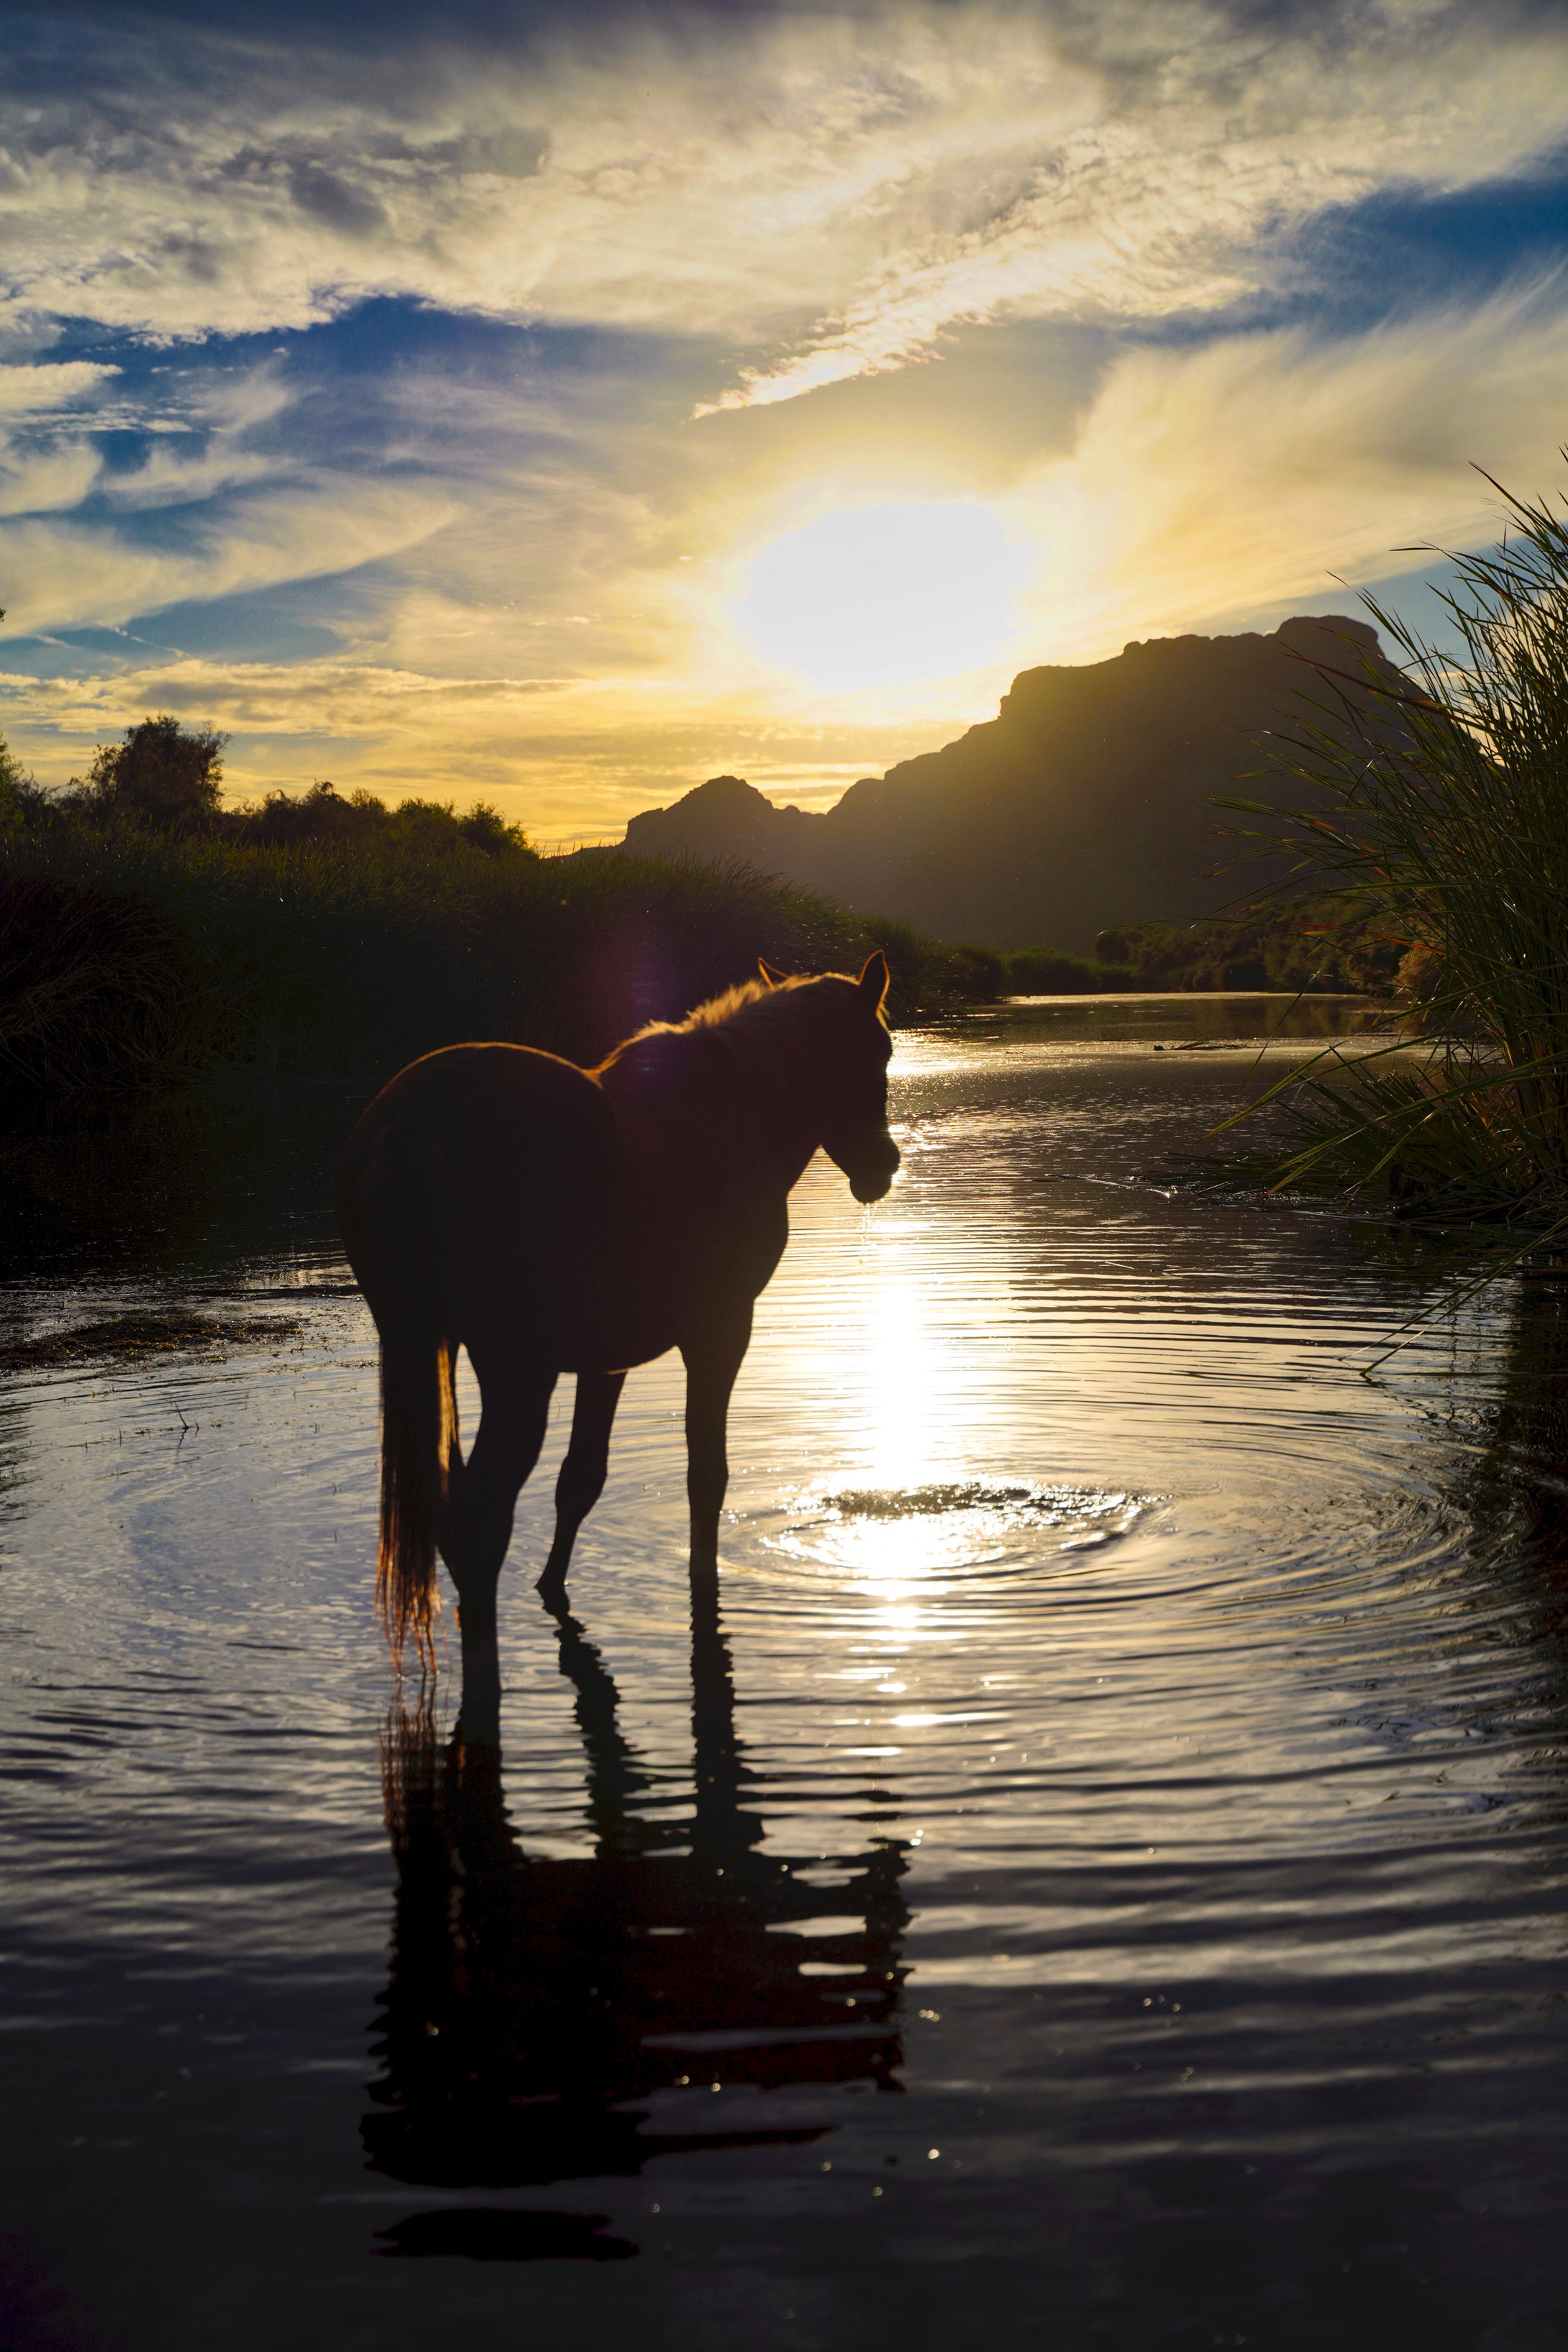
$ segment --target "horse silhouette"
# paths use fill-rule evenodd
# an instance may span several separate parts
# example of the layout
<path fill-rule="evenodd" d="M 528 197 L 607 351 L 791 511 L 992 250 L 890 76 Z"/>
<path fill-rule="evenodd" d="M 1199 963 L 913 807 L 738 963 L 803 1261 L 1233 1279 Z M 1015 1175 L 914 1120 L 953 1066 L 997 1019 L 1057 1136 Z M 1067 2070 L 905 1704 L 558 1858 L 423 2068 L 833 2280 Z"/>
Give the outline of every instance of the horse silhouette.
<path fill-rule="evenodd" d="M 679 1345 L 686 1365 L 691 1572 L 716 1575 L 729 1399 L 750 1339 L 753 1306 L 788 1242 L 787 1194 L 821 1145 L 867 1202 L 886 1193 L 900 1160 L 887 1127 L 887 962 L 879 950 L 858 975 L 790 979 L 773 971 L 699 1008 L 679 1024 L 652 1024 L 590 1070 L 523 1046 L 468 1044 L 431 1054 L 402 1071 L 366 1109 L 347 1142 L 339 1188 L 339 1216 L 350 1262 L 374 1316 L 381 1341 L 382 1493 L 377 1595 L 395 1651 L 412 1634 L 430 1667 L 437 1548 L 457 1587 L 469 1730 L 500 1708 L 495 1597 L 519 1492 L 538 1457 L 558 1375 L 577 1376 L 572 1434 L 556 1488 L 556 1529 L 540 1587 L 559 1597 L 577 1529 L 604 1487 L 610 1431 L 626 1370 Z M 481 1391 L 481 1421 L 466 1462 L 460 1448 L 453 1371 L 458 1347 L 466 1347 Z"/>
<path fill-rule="evenodd" d="M 845 1881 L 829 1889 L 804 1879 L 824 1858 L 763 1854 L 762 1822 L 742 1805 L 751 1778 L 734 1731 L 732 1685 L 713 1582 L 693 1584 L 694 1817 L 671 1821 L 658 1803 L 636 1810 L 652 1782 L 617 1727 L 616 1686 L 576 1621 L 555 1601 L 562 1671 L 576 1687 L 575 1712 L 586 1748 L 595 1853 L 579 1858 L 531 1857 L 520 1846 L 505 1813 L 500 1748 L 490 1741 L 437 1744 L 428 1712 L 401 1719 L 384 1746 L 386 1816 L 398 1872 L 393 1958 L 363 2140 L 374 2168 L 423 2185 L 500 2187 L 634 2174 L 654 2157 L 684 2150 L 818 2139 L 828 2126 L 790 2123 L 724 2126 L 720 2103 L 649 2129 L 649 2101 L 680 2087 L 821 2085 L 864 2080 L 897 2091 L 905 1853 L 894 1839 L 840 1861 Z M 826 1915 L 863 1919 L 863 1928 L 789 1932 Z M 420 2227 L 414 2223 L 393 2234 L 394 2251 L 423 2251 Z"/>

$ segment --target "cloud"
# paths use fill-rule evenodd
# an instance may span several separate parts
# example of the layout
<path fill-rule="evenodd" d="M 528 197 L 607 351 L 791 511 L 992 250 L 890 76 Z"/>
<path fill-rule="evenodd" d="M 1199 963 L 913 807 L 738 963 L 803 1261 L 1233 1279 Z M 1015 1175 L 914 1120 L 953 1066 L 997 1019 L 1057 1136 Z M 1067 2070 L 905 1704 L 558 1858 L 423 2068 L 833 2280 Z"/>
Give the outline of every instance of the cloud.
<path fill-rule="evenodd" d="M 120 373 L 113 365 L 83 362 L 0 365 L 0 418 L 48 415 L 68 408 Z"/>
<path fill-rule="evenodd" d="M 523 404 L 531 424 L 550 423 L 549 462 L 531 476 L 481 386 L 472 393 L 464 475 L 410 489 L 331 478 L 226 501 L 207 542 L 142 550 L 76 522 L 0 526 L 0 583 L 35 579 L 44 613 L 114 620 L 176 596 L 216 595 L 367 562 L 375 590 L 351 626 L 351 602 L 335 590 L 329 604 L 343 651 L 305 661 L 162 658 L 127 646 L 140 667 L 75 677 L 0 679 L 6 731 L 51 781 L 82 768 L 91 746 L 154 708 L 216 721 L 237 734 L 230 779 L 247 793 L 331 773 L 341 785 L 490 797 L 547 837 L 616 835 L 627 815 L 725 768 L 816 804 L 837 786 L 949 740 L 994 707 L 1015 670 L 1034 662 L 1099 659 L 1134 636 L 1256 625 L 1261 613 L 1351 605 L 1331 575 L 1379 580 L 1428 559 L 1393 551 L 1417 540 L 1473 546 L 1490 536 L 1496 497 L 1468 460 L 1535 495 L 1561 477 L 1562 385 L 1568 381 L 1568 284 L 1555 276 L 1479 304 L 1392 321 L 1367 335 L 1322 340 L 1300 328 L 1222 336 L 1198 348 L 1127 350 L 1109 366 L 1068 446 L 997 497 L 998 509 L 1046 554 L 1017 638 L 989 668 L 931 692 L 833 697 L 792 693 L 725 659 L 716 622 L 729 565 L 679 569 L 678 551 L 720 528 L 721 467 L 695 501 L 689 482 L 674 493 L 683 528 L 672 534 L 647 486 L 592 479 L 593 443 L 567 449 L 552 406 L 536 392 Z M 407 424 L 437 429 L 437 386 L 416 377 L 394 404 Z"/>
<path fill-rule="evenodd" d="M 1096 7 L 982 5 L 726 12 L 702 24 L 598 21 L 575 39 L 564 15 L 508 53 L 435 47 L 352 52 L 195 32 L 176 42 L 92 32 L 37 52 L 0 110 L 0 215 L 12 320 L 68 315 L 166 340 L 306 326 L 377 292 L 521 318 L 712 335 L 733 355 L 706 405 L 760 404 L 930 354 L 956 322 L 1007 317 L 1143 318 L 1213 312 L 1261 284 L 1260 239 L 1386 186 L 1458 187 L 1522 169 L 1568 135 L 1568 27 L 1559 16 L 1395 0 L 1353 11 L 1232 11 L 1207 0 L 1108 0 Z"/>
<path fill-rule="evenodd" d="M 106 19 L 0 27 L 19 70 L 0 96 L 0 597 L 24 629 L 118 629 L 175 605 L 168 633 L 208 656 L 7 686 L 12 721 L 48 774 L 84 741 L 163 704 L 237 730 L 236 778 L 255 786 L 308 776 L 495 794 L 546 830 L 595 832 L 724 766 L 786 793 L 877 770 L 988 714 L 1013 667 L 1096 656 L 1152 631 L 1234 625 L 1291 599 L 1323 606 L 1331 572 L 1386 577 L 1400 541 L 1484 537 L 1492 495 L 1466 470 L 1473 456 L 1531 490 L 1556 478 L 1568 297 L 1556 280 L 1344 336 L 1313 325 L 1235 330 L 1312 265 L 1302 229 L 1379 194 L 1455 192 L 1526 174 L 1568 138 L 1568 23 L 1560 13 L 1407 0 L 1316 8 L 1215 0 L 965 0 L 964 6 L 847 5 L 533 16 L 534 29 L 466 48 L 458 32 L 335 47 L 329 17 L 302 38 Z M 1025 630 L 991 669 L 912 697 L 807 701 L 744 666 L 723 616 L 740 572 L 767 539 L 868 491 L 889 500 L 986 496 L 1047 550 Z M 263 361 L 245 337 L 315 327 Z"/>
<path fill-rule="evenodd" d="M 617 838 L 630 813 L 676 797 L 699 778 L 737 764 L 781 797 L 830 798 L 856 777 L 945 740 L 967 720 L 967 712 L 926 713 L 918 724 L 852 718 L 825 730 L 817 719 L 792 724 L 740 695 L 697 695 L 643 680 L 478 677 L 461 680 L 405 667 L 332 659 L 303 664 L 232 663 L 184 659 L 153 664 L 132 672 L 40 679 L 0 670 L 0 718 L 10 743 L 54 783 L 85 769 L 93 747 L 155 709 L 229 730 L 236 739 L 226 765 L 230 793 L 249 798 L 275 786 L 298 791 L 314 775 L 331 775 L 342 790 L 363 785 L 395 799 L 412 793 L 495 801 L 544 840 Z"/>
<path fill-rule="evenodd" d="M 1480 305 L 1390 322 L 1365 335 L 1321 342 L 1300 330 L 1224 337 L 1198 350 L 1129 352 L 1110 371 L 1068 455 L 1039 469 L 1017 492 L 1013 511 L 1050 552 L 1031 604 L 1032 635 L 1054 658 L 1086 659 L 1117 650 L 1126 637 L 1216 626 L 1298 599 L 1321 608 L 1334 578 L 1368 582 L 1432 566 L 1421 546 L 1475 547 L 1493 536 L 1500 500 L 1474 466 L 1532 497 L 1561 481 L 1568 369 L 1568 284 L 1556 276 Z"/>
<path fill-rule="evenodd" d="M 255 435 L 282 423 L 294 400 L 275 365 L 265 363 L 235 373 L 189 372 L 174 388 L 136 404 L 122 400 L 112 417 L 99 420 L 153 437 L 140 461 L 104 475 L 100 486 L 105 500 L 119 510 L 142 510 L 209 501 L 221 492 L 310 470 L 304 454 L 274 434 L 267 449 L 253 446 Z"/>
<path fill-rule="evenodd" d="M 1188 19 L 1186 42 L 1166 54 L 1175 20 L 1160 8 L 1109 13 L 1099 79 L 1066 123 L 1038 122 L 1026 186 L 981 221 L 898 246 L 838 315 L 819 321 L 792 352 L 749 368 L 701 412 L 778 402 L 826 384 L 931 357 L 952 325 L 1012 317 L 1165 319 L 1222 310 L 1267 287 L 1272 252 L 1286 231 L 1390 186 L 1450 189 L 1521 169 L 1568 133 L 1568 45 L 1555 28 L 1523 27 L 1494 43 L 1483 28 L 1413 7 L 1368 11 L 1363 53 L 1335 59 L 1332 73 L 1297 24 L 1274 44 L 1225 26 L 1215 11 Z"/>
<path fill-rule="evenodd" d="M 405 551 L 445 526 L 458 512 L 452 502 L 428 490 L 327 480 L 235 501 L 181 548 L 138 541 L 114 528 L 78 520 L 23 520 L 0 526 L 0 580 L 7 583 L 8 629 L 21 634 L 93 625 L 117 626 L 170 605 L 341 572 Z"/>

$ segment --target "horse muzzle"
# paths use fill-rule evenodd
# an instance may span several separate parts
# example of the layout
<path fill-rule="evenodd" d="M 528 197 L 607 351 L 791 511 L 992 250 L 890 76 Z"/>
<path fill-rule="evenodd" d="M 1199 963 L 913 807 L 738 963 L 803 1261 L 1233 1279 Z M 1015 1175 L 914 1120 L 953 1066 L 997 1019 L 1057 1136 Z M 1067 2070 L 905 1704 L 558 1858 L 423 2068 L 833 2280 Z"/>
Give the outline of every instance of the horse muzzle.
<path fill-rule="evenodd" d="M 852 1194 L 858 1202 L 868 1204 L 885 1197 L 900 1165 L 900 1153 L 892 1139 L 885 1131 L 867 1145 L 845 1153 L 841 1159 L 837 1151 L 832 1154 L 848 1178 Z"/>

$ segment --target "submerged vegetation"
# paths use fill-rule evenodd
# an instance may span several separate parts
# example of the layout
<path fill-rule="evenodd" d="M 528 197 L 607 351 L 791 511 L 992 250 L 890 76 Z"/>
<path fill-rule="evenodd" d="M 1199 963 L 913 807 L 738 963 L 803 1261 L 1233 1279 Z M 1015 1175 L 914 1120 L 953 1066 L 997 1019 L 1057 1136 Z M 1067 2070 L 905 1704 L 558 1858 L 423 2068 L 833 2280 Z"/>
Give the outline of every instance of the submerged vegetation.
<path fill-rule="evenodd" d="M 223 739 L 159 718 L 98 756 L 89 780 L 56 795 L 41 792 L 9 761 L 0 764 L 0 1076 L 52 1093 L 221 1072 L 386 1073 L 425 1050 L 472 1036 L 527 1042 L 590 1061 L 647 1019 L 673 1016 L 754 971 L 759 954 L 787 970 L 845 969 L 883 945 L 893 966 L 895 1014 L 1000 992 L 1002 959 L 936 944 L 900 923 L 867 921 L 810 893 L 733 866 L 637 859 L 600 853 L 542 858 L 495 813 L 414 799 L 391 809 L 366 793 L 344 799 L 324 783 L 297 800 L 277 793 L 254 810 L 224 811 L 218 799 Z"/>
<path fill-rule="evenodd" d="M 1352 1058 L 1333 1049 L 1260 1099 L 1284 1102 L 1293 1133 L 1269 1171 L 1276 1187 L 1384 1185 L 1403 1210 L 1439 1223 L 1500 1219 L 1557 1234 L 1568 1227 L 1568 512 L 1506 498 L 1506 536 L 1492 553 L 1454 558 L 1458 586 L 1443 597 L 1456 650 L 1439 651 L 1368 598 L 1367 610 L 1405 656 L 1403 688 L 1381 690 L 1384 719 L 1370 725 L 1346 695 L 1352 730 L 1305 730 L 1293 742 L 1290 769 L 1325 796 L 1321 805 L 1277 811 L 1238 802 L 1338 888 L 1364 931 L 1395 952 L 1416 1003 L 1398 1045 Z"/>

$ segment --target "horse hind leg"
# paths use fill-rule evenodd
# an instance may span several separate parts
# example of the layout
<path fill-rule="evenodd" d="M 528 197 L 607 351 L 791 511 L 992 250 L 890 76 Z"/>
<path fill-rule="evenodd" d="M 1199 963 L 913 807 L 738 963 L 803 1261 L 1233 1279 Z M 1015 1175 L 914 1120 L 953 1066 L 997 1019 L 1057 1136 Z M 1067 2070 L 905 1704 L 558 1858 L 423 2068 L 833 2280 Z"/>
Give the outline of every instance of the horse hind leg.
<path fill-rule="evenodd" d="M 547 1602 L 558 1601 L 563 1593 L 567 1570 L 578 1529 L 602 1493 L 605 1479 L 610 1433 L 626 1378 L 625 1372 L 580 1372 L 578 1376 L 570 1444 L 559 1474 L 556 1489 L 556 1523 L 552 1544 L 537 1588 Z"/>
<path fill-rule="evenodd" d="M 463 1724 L 466 1738 L 482 1738 L 499 1709 L 500 1682 L 497 1640 L 497 1587 L 511 1534 L 518 1494 L 535 1465 L 544 1439 L 555 1369 L 494 1360 L 469 1349 L 482 1395 L 479 1426 L 466 1464 L 452 1458 L 438 1545 L 457 1589 L 463 1670 Z"/>

